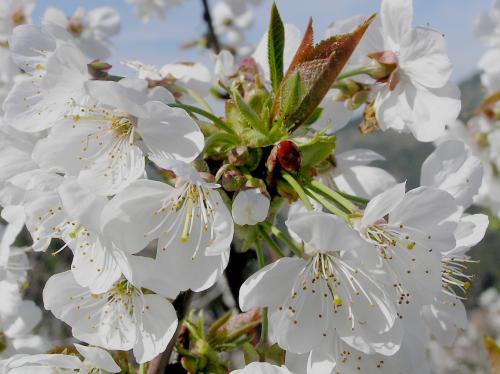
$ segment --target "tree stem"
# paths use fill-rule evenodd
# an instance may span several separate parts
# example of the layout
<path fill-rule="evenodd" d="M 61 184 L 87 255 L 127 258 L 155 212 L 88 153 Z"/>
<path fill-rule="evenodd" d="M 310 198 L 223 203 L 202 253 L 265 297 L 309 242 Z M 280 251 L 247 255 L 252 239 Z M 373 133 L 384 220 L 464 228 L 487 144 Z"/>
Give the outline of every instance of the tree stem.
<path fill-rule="evenodd" d="M 261 333 L 259 345 L 263 346 L 267 345 L 268 335 L 268 309 L 269 308 L 265 307 L 261 309 Z M 255 247 L 257 255 L 258 262 L 261 269 L 266 266 L 265 259 L 263 251 L 258 238 L 255 242 Z"/>
<path fill-rule="evenodd" d="M 208 42 L 208 46 L 212 48 L 217 55 L 221 50 L 220 44 L 214 28 L 209 6 L 208 4 L 208 0 L 202 0 L 203 7 L 204 11 L 203 15 L 203 19 L 207 25 L 208 32 L 207 33 Z"/>
<path fill-rule="evenodd" d="M 313 208 L 306 194 L 299 183 L 293 178 L 293 176 L 287 173 L 283 173 L 282 176 L 285 180 L 294 190 L 302 201 L 307 210 L 311 211 L 314 209 Z"/>
<path fill-rule="evenodd" d="M 284 253 L 283 252 L 277 243 L 270 237 L 265 228 L 263 225 L 259 225 L 258 228 L 259 233 L 261 234 L 262 238 L 273 252 L 279 257 L 284 257 Z"/>
<path fill-rule="evenodd" d="M 260 224 L 269 232 L 273 235 L 280 240 L 285 243 L 285 244 L 295 256 L 300 257 L 302 257 L 302 252 L 300 248 L 296 245 L 292 239 L 291 239 L 279 229 L 268 222 L 265 221 Z"/>
<path fill-rule="evenodd" d="M 348 71 L 344 73 L 339 75 L 336 80 L 337 82 L 343 79 L 349 78 L 353 76 L 361 75 L 370 73 L 372 69 L 371 67 L 367 66 L 362 66 L 362 67 Z"/>
<path fill-rule="evenodd" d="M 324 194 L 328 196 L 340 205 L 352 213 L 356 208 L 354 204 L 353 204 L 346 198 L 336 191 L 335 191 L 323 184 L 317 180 L 312 180 L 311 183 L 312 186 Z"/>

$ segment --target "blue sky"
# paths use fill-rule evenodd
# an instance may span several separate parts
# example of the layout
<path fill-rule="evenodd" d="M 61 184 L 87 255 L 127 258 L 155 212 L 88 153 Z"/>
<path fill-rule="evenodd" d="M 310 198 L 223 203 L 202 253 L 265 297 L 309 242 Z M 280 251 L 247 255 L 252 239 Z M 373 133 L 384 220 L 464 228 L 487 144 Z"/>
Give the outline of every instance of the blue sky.
<path fill-rule="evenodd" d="M 163 23 L 155 19 L 145 24 L 134 18 L 134 9 L 122 0 L 39 0 L 34 15 L 35 22 L 39 21 L 45 8 L 50 5 L 59 7 L 71 13 L 78 7 L 82 6 L 88 9 L 102 5 L 112 6 L 120 12 L 122 17 L 122 33 L 113 40 L 115 47 L 114 55 L 111 62 L 118 68 L 117 72 L 124 72 L 117 62 L 128 59 L 138 59 L 144 62 L 159 65 L 170 62 L 203 59 L 198 50 L 180 50 L 179 45 L 184 42 L 192 41 L 206 29 L 201 19 L 201 0 L 186 0 L 184 5 L 170 11 Z M 492 0 L 414 0 L 414 24 L 433 27 L 443 33 L 447 39 L 450 56 L 455 66 L 453 78 L 457 81 L 471 75 L 476 69 L 476 63 L 484 50 L 475 39 L 472 33 L 472 25 L 480 10 L 490 8 Z M 376 0 L 275 0 L 285 22 L 294 23 L 302 29 L 306 26 L 309 15 L 313 17 L 317 37 L 321 36 L 328 25 L 332 21 L 358 14 L 369 14 L 378 11 L 380 2 Z M 256 43 L 266 28 L 271 0 L 264 0 L 260 6 L 254 8 L 255 18 L 253 28 L 246 33 L 248 41 Z M 208 0 L 213 4 L 218 0 Z"/>

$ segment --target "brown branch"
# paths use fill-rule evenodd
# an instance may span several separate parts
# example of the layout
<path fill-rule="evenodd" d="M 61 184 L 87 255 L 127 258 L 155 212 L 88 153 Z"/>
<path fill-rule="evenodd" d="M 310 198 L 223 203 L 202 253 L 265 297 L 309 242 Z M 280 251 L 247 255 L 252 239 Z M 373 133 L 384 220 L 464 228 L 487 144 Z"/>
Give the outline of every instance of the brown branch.
<path fill-rule="evenodd" d="M 203 19 L 207 25 L 208 32 L 207 30 L 208 47 L 212 48 L 214 52 L 218 54 L 221 50 L 220 43 L 214 29 L 213 22 L 208 3 L 208 0 L 202 0 L 203 8 L 204 12 L 203 13 Z"/>
<path fill-rule="evenodd" d="M 175 333 L 171 340 L 167 346 L 164 352 L 155 357 L 150 363 L 147 374 L 164 374 L 169 361 L 176 344 L 180 332 L 182 328 L 182 321 L 188 312 L 191 301 L 193 295 L 193 291 L 187 291 L 180 294 L 175 300 L 173 304 L 177 312 L 178 321 L 178 325 Z"/>

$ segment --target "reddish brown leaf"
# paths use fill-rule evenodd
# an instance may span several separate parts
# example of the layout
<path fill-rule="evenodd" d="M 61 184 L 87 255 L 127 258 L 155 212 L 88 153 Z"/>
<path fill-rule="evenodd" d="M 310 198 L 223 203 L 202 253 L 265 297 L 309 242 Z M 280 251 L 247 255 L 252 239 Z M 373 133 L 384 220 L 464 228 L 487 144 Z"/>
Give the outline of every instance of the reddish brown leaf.
<path fill-rule="evenodd" d="M 313 38 L 314 36 L 312 24 L 312 18 L 310 18 L 307 28 L 302 41 L 297 50 L 284 77 L 283 82 L 296 70 L 296 66 L 304 60 L 304 56 L 308 54 L 313 48 Z"/>
<path fill-rule="evenodd" d="M 282 83 L 282 87 L 286 80 L 298 71 L 300 75 L 304 88 L 305 93 L 297 109 L 282 119 L 292 132 L 309 117 L 319 105 L 352 54 L 367 29 L 375 17 L 373 15 L 351 33 L 347 34 L 334 36 L 327 39 L 312 47 L 312 37 L 313 33 L 311 21 L 309 25 L 303 40 L 288 70 Z M 283 115 L 279 111 L 280 106 L 276 104 L 282 100 L 279 96 L 283 91 L 279 90 L 273 108 L 273 119 Z"/>

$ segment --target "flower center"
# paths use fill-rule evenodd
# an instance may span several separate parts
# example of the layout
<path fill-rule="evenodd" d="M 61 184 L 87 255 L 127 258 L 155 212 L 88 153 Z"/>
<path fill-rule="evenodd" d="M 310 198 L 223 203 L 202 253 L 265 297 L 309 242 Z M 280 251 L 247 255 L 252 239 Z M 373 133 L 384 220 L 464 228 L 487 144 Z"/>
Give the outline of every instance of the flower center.
<path fill-rule="evenodd" d="M 334 308 L 342 306 L 343 302 L 341 298 L 336 292 L 336 287 L 340 285 L 340 283 L 336 275 L 336 271 L 335 256 L 330 254 L 316 254 L 311 261 L 311 265 L 315 276 L 312 281 L 314 284 L 317 280 L 322 279 L 326 283 Z"/>
<path fill-rule="evenodd" d="M 135 128 L 137 124 L 137 119 L 130 115 L 123 115 L 125 116 L 112 117 L 111 122 L 110 129 L 116 138 L 121 138 L 121 139 L 130 137 L 131 133 L 133 133 Z"/>
<path fill-rule="evenodd" d="M 11 14 L 11 19 L 14 25 L 17 26 L 24 24 L 27 22 L 27 19 L 23 9 L 21 8 L 16 10 Z"/>
<path fill-rule="evenodd" d="M 84 26 L 80 18 L 75 17 L 71 17 L 68 22 L 67 29 L 74 37 L 80 37 L 84 30 Z"/>
<path fill-rule="evenodd" d="M 204 236 L 202 234 L 208 232 L 210 227 L 212 228 L 208 245 L 211 245 L 215 235 L 214 229 L 212 223 L 214 219 L 216 210 L 219 203 L 213 199 L 208 189 L 196 184 L 183 182 L 181 186 L 177 187 L 177 193 L 173 196 L 167 197 L 163 202 L 161 208 L 153 212 L 154 215 L 165 214 L 158 225 L 149 232 L 144 234 L 145 238 L 157 230 L 161 227 L 164 234 L 167 234 L 167 240 L 162 249 L 164 252 L 174 240 L 177 239 L 186 244 L 190 239 L 192 233 L 199 243 L 194 243 L 196 247 L 193 258 L 197 255 L 200 242 Z"/>

